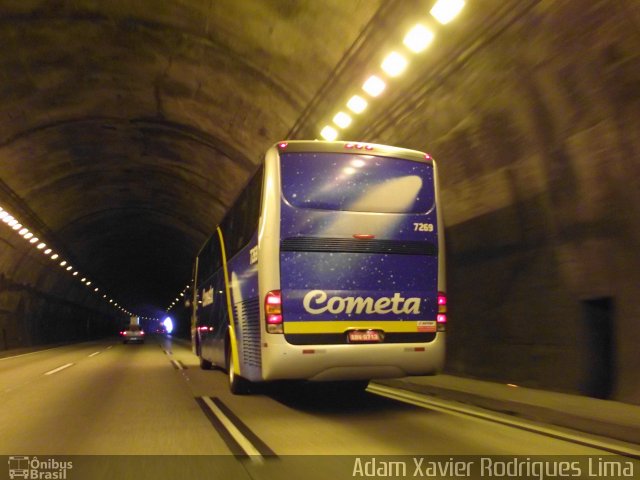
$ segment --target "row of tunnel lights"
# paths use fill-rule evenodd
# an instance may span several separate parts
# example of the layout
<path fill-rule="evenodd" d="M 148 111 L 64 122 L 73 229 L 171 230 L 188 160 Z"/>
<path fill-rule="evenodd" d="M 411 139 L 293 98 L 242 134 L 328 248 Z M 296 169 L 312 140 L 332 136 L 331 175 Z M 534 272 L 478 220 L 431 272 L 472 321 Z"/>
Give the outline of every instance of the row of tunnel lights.
<path fill-rule="evenodd" d="M 421 53 L 430 45 L 435 36 L 433 32 L 421 24 L 417 24 L 404 36 L 403 43 L 408 50 L 415 54 Z M 461 11 L 465 5 L 465 0 L 438 0 L 431 9 L 430 13 L 440 24 L 445 25 L 454 19 Z M 389 54 L 380 65 L 383 71 L 390 77 L 397 77 L 407 69 L 408 62 L 403 55 L 394 51 Z M 376 75 L 371 75 L 362 86 L 362 90 L 372 98 L 378 97 L 386 88 L 385 80 Z M 354 114 L 360 114 L 368 107 L 368 101 L 360 95 L 353 95 L 346 103 L 347 108 Z M 339 111 L 333 118 L 334 125 L 341 129 L 346 129 L 352 124 L 352 116 L 343 111 Z M 319 134 L 326 140 L 331 141 L 336 140 L 338 136 L 338 130 L 332 126 L 326 125 Z M 188 284 L 177 296 L 167 308 L 167 313 L 180 302 L 190 287 Z"/>
<path fill-rule="evenodd" d="M 435 36 L 433 32 L 422 24 L 416 24 L 404 37 L 403 44 L 411 53 L 418 54 L 425 50 L 432 42 Z M 444 25 L 450 22 L 458 15 L 465 5 L 465 0 L 438 0 L 431 9 L 430 13 L 440 24 Z M 353 120 L 350 114 L 343 111 L 340 111 L 333 116 L 333 125 L 325 125 L 319 133 L 325 140 L 333 141 L 338 138 L 339 133 L 337 128 L 344 130 L 350 126 Z M 387 76 L 393 78 L 402 74 L 408 66 L 408 60 L 400 53 L 393 51 L 382 61 L 380 66 Z M 361 88 L 370 98 L 375 98 L 382 94 L 386 87 L 386 82 L 379 75 L 371 75 L 363 84 Z M 362 96 L 355 94 L 346 102 L 346 106 L 353 114 L 360 114 L 367 108 L 369 101 Z"/>
<path fill-rule="evenodd" d="M 59 266 L 70 272 L 75 277 L 80 275 L 79 271 L 74 269 L 74 267 L 57 253 L 25 226 L 4 208 L 0 206 L 0 220 L 22 237 L 32 246 L 47 256 L 53 261 L 59 262 Z M 120 305 L 114 299 L 103 293 L 103 298 L 123 313 L 131 315 L 133 314 Z M 85 286 L 89 287 L 92 285 L 92 281 L 83 276 L 80 280 Z M 93 292 L 99 294 L 100 288 L 94 285 Z"/>
<path fill-rule="evenodd" d="M 184 299 L 185 295 L 189 289 L 191 285 L 190 283 L 185 286 L 185 287 L 176 297 L 174 301 L 167 307 L 166 311 L 168 312 L 177 304 L 182 300 L 180 299 Z"/>

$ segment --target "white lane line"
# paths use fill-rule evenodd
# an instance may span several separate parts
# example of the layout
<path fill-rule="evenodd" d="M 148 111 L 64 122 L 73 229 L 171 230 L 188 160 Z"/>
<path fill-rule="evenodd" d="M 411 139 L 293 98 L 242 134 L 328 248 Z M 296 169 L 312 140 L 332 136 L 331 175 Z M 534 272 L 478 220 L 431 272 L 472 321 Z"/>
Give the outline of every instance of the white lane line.
<path fill-rule="evenodd" d="M 102 351 L 97 351 L 93 353 L 87 356 L 90 358 L 100 354 L 101 352 Z"/>
<path fill-rule="evenodd" d="M 0 361 L 17 358 L 25 356 L 32 355 L 48 351 L 55 349 L 64 347 L 69 345 L 63 345 L 59 346 L 45 349 L 17 355 L 0 358 Z"/>
<path fill-rule="evenodd" d="M 252 460 L 260 462 L 262 459 L 262 455 L 244 435 L 240 431 L 213 401 L 208 396 L 203 396 L 202 399 L 207 406 L 223 425 L 234 439 Z"/>
<path fill-rule="evenodd" d="M 175 366 L 178 370 L 184 370 L 183 366 L 182 366 L 181 362 L 178 361 L 174 359 L 171 359 L 171 361 Z"/>
<path fill-rule="evenodd" d="M 70 367 L 74 365 L 74 363 L 68 363 L 57 368 L 44 373 L 44 375 L 51 375 L 65 369 Z"/>
<path fill-rule="evenodd" d="M 493 423 L 501 424 L 517 428 L 596 449 L 602 450 L 616 454 L 640 459 L 640 450 L 635 445 L 615 439 L 610 439 L 585 432 L 573 431 L 567 428 L 554 425 L 541 424 L 524 418 L 518 418 L 480 408 L 463 405 L 459 405 L 442 400 L 424 396 L 417 393 L 376 384 L 370 384 L 367 390 L 372 393 L 406 403 L 428 409 L 463 417 L 472 417 Z"/>
<path fill-rule="evenodd" d="M 114 345 L 109 345 L 106 349 L 108 350 L 114 347 L 112 346 Z"/>

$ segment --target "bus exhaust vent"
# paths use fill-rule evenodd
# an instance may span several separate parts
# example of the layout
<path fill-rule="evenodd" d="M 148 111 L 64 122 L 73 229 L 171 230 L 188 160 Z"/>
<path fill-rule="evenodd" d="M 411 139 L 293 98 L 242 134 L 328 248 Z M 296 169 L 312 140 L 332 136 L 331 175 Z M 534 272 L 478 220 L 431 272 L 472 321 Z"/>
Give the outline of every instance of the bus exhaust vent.
<path fill-rule="evenodd" d="M 407 241 L 374 239 L 360 240 L 344 238 L 334 238 L 302 237 L 290 237 L 281 242 L 281 251 L 290 252 L 320 252 L 353 253 L 393 254 L 414 255 L 420 255 L 435 256 L 437 253 L 437 248 L 435 244 L 429 242 L 419 241 Z"/>

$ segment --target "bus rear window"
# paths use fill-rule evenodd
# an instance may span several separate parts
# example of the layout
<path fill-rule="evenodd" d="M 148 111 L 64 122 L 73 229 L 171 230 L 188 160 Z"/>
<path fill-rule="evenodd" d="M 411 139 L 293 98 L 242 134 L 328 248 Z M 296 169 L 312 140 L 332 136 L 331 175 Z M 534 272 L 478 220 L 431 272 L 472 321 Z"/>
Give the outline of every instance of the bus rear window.
<path fill-rule="evenodd" d="M 281 153 L 281 174 L 283 195 L 286 201 L 295 207 L 313 209 L 385 213 L 425 213 L 431 210 L 434 204 L 433 167 L 431 163 L 369 155 L 334 153 L 293 153 Z"/>

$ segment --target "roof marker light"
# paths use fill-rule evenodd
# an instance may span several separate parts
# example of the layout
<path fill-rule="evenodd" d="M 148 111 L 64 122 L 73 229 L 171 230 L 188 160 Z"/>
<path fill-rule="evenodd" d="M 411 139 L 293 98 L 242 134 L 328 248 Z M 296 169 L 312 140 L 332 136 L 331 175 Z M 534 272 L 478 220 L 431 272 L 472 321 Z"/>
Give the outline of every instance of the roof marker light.
<path fill-rule="evenodd" d="M 68 271 L 72 269 L 73 268 L 70 264 L 66 269 Z"/>
<path fill-rule="evenodd" d="M 448 23 L 460 13 L 465 4 L 465 0 L 438 0 L 435 5 L 431 8 L 430 13 L 438 22 L 444 25 Z"/>
<path fill-rule="evenodd" d="M 349 142 L 344 145 L 344 148 L 348 149 L 352 149 L 354 148 L 360 150 L 364 149 L 369 151 L 374 150 L 374 147 L 371 145 L 361 143 L 357 143 Z M 364 162 L 360 163 L 357 164 L 355 163 L 354 162 L 354 166 L 360 167 L 364 166 Z"/>
<path fill-rule="evenodd" d="M 45 248 L 46 246 L 47 245 L 43 242 L 42 242 L 37 245 L 37 249 L 40 249 L 41 250 Z"/>
<path fill-rule="evenodd" d="M 430 45 L 434 38 L 434 34 L 428 29 L 421 24 L 417 24 L 406 34 L 403 40 L 404 45 L 411 51 L 414 53 L 419 53 L 426 49 Z"/>
<path fill-rule="evenodd" d="M 33 237 L 28 241 L 33 244 L 39 241 L 40 240 L 36 237 Z"/>
<path fill-rule="evenodd" d="M 65 266 L 67 263 L 64 259 L 60 264 L 60 266 Z"/>
<path fill-rule="evenodd" d="M 367 79 L 361 88 L 372 97 L 377 97 L 383 92 L 386 87 L 386 85 L 384 81 L 378 77 L 373 75 Z"/>
<path fill-rule="evenodd" d="M 280 142 L 278 145 L 279 148 L 281 149 L 285 149 L 288 145 L 288 143 L 286 142 Z"/>
<path fill-rule="evenodd" d="M 19 230 L 23 227 L 22 224 L 18 223 L 17 223 L 13 225 L 12 228 L 17 231 L 18 230 Z"/>
<path fill-rule="evenodd" d="M 53 254 L 51 257 L 52 260 L 55 260 L 60 257 L 59 256 L 56 252 L 56 254 Z"/>
<path fill-rule="evenodd" d="M 48 248 L 49 249 L 46 249 L 43 253 L 47 255 L 49 255 L 51 253 L 52 249 Z"/>
<path fill-rule="evenodd" d="M 19 234 L 23 236 L 27 234 L 30 231 L 26 228 L 22 228 L 19 232 Z"/>
<path fill-rule="evenodd" d="M 33 237 L 33 233 L 29 232 L 28 232 L 23 235 L 23 237 L 26 239 L 31 239 L 29 238 Z"/>

